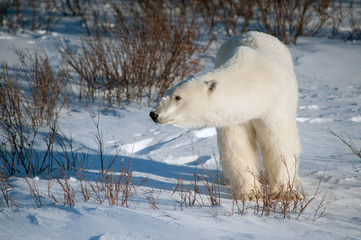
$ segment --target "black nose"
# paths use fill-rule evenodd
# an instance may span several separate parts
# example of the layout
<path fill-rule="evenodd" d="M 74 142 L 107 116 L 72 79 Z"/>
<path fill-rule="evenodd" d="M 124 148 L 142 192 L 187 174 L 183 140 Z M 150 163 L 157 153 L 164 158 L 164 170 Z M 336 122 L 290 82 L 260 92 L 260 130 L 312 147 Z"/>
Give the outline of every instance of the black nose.
<path fill-rule="evenodd" d="M 149 115 L 151 117 L 154 122 L 156 122 L 157 119 L 159 115 L 152 111 L 151 111 Z"/>

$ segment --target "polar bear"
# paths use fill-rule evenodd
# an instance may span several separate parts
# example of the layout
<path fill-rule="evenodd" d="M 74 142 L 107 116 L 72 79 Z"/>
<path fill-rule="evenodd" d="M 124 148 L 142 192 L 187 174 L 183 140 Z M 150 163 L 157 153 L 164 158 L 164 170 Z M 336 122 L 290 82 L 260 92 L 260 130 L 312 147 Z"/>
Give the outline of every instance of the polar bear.
<path fill-rule="evenodd" d="M 232 190 L 239 197 L 246 196 L 253 200 L 261 194 L 261 184 L 258 176 L 259 170 L 263 168 L 271 193 L 277 196 L 282 192 L 293 192 L 292 184 L 297 178 L 297 162 L 300 152 L 300 146 L 296 121 L 296 115 L 298 96 L 298 88 L 291 56 L 286 46 L 273 36 L 263 33 L 252 31 L 231 38 L 220 47 L 217 53 L 213 70 L 195 77 L 191 77 L 169 89 L 156 107 L 149 113 L 154 122 L 162 124 L 172 124 L 187 128 L 198 128 L 208 126 L 217 127 L 217 140 L 221 158 L 223 180 L 229 184 Z M 263 167 L 259 166 L 263 162 Z"/>

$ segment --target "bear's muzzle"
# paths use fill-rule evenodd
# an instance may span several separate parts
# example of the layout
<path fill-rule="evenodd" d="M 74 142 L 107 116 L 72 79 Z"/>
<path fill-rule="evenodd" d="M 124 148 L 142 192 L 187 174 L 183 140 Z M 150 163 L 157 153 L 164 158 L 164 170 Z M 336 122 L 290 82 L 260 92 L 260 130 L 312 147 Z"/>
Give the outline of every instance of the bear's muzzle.
<path fill-rule="evenodd" d="M 156 121 L 157 123 L 157 119 L 159 115 L 152 111 L 151 111 L 149 115 L 155 123 Z"/>

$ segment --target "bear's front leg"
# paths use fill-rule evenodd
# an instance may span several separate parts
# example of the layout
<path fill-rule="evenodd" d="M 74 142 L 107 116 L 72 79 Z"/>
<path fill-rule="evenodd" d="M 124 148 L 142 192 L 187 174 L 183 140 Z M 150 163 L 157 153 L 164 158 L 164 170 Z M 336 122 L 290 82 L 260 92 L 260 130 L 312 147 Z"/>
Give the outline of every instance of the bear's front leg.
<path fill-rule="evenodd" d="M 221 163 L 223 171 L 221 181 L 231 186 L 232 194 L 239 199 L 252 200 L 254 201 L 261 197 L 260 190 L 260 183 L 257 178 L 259 169 L 259 161 L 257 149 L 257 145 L 255 139 L 255 131 L 251 123 L 246 123 L 233 126 L 221 128 L 217 128 L 217 135 L 218 145 L 221 157 Z"/>

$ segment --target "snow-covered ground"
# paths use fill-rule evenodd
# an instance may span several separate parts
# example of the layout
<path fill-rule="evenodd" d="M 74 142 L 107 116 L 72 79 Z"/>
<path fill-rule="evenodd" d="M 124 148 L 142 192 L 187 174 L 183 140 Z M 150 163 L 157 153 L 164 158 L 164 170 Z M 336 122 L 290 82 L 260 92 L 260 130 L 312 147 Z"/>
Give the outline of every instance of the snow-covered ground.
<path fill-rule="evenodd" d="M 356 146 L 361 147 L 361 42 L 346 42 L 339 40 L 331 40 L 323 38 L 300 38 L 297 45 L 290 47 L 294 61 L 299 87 L 299 96 L 298 125 L 303 149 L 299 162 L 299 174 L 306 192 L 312 195 L 325 169 L 325 175 L 321 186 L 326 194 L 325 207 L 325 215 L 316 221 L 312 221 L 317 203 L 321 197 L 312 204 L 300 218 L 283 219 L 281 215 L 273 214 L 269 217 L 254 215 L 251 208 L 244 217 L 232 212 L 232 201 L 226 188 L 222 188 L 221 206 L 213 207 L 180 207 L 176 200 L 180 196 L 171 194 L 180 177 L 186 182 L 192 181 L 195 164 L 200 169 L 198 158 L 201 157 L 202 161 L 208 169 L 217 169 L 213 154 L 217 152 L 216 133 L 214 128 L 198 129 L 182 129 L 172 126 L 155 125 L 148 116 L 151 107 L 132 104 L 125 109 L 117 108 L 108 109 L 99 105 L 89 106 L 86 110 L 76 103 L 60 111 L 59 128 L 67 135 L 72 137 L 76 146 L 89 150 L 89 170 L 99 170 L 97 145 L 94 139 L 95 127 L 91 116 L 98 118 L 103 136 L 106 156 L 112 156 L 119 148 L 119 155 L 126 161 L 132 160 L 132 167 L 135 184 L 139 184 L 143 178 L 147 180 L 129 200 L 130 207 L 109 206 L 107 202 L 100 204 L 94 201 L 84 202 L 80 193 L 79 180 L 74 174 L 69 180 L 76 191 L 76 201 L 75 206 L 54 205 L 48 197 L 48 179 L 43 176 L 32 179 L 43 194 L 43 207 L 39 208 L 30 194 L 28 185 L 24 178 L 11 178 L 10 182 L 13 187 L 10 192 L 12 197 L 21 207 L 0 208 L 0 239 L 204 239 L 361 239 L 361 160 L 351 153 L 347 146 L 329 132 L 331 130 L 353 141 Z M 16 58 L 10 47 L 25 48 L 38 45 L 46 50 L 53 64 L 57 64 L 60 57 L 55 48 L 59 41 L 78 42 L 78 36 L 64 32 L 55 32 L 47 34 L 42 32 L 30 32 L 15 34 L 0 32 L 0 59 L 13 63 Z M 219 43 L 213 44 L 205 55 L 208 60 L 205 69 L 210 69 Z M 54 182 L 50 191 L 61 197 L 62 192 L 60 186 Z M 152 209 L 146 198 L 150 195 L 155 196 L 157 209 Z M 96 176 L 89 175 L 90 180 L 97 181 Z M 204 200 L 207 206 L 206 196 Z"/>

